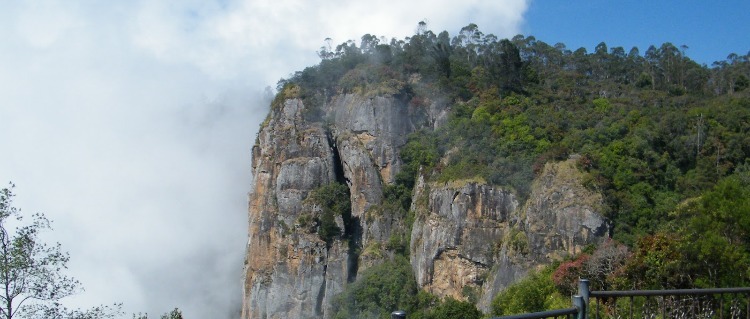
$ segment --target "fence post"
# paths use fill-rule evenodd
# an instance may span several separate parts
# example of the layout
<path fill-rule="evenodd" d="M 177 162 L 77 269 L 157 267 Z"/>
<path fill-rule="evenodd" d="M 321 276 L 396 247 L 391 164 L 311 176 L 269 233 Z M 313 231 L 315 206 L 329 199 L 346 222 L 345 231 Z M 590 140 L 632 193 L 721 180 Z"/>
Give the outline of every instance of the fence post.
<path fill-rule="evenodd" d="M 578 295 L 582 298 L 583 308 L 583 316 L 578 318 L 584 319 L 588 319 L 589 300 L 590 296 L 589 285 L 589 280 L 585 279 L 579 279 L 579 288 Z"/>
<path fill-rule="evenodd" d="M 391 318 L 394 319 L 405 319 L 406 317 L 406 312 L 401 310 L 399 310 L 391 313 Z"/>
<path fill-rule="evenodd" d="M 573 306 L 574 305 L 578 310 L 578 312 L 576 318 L 579 319 L 585 319 L 586 317 L 586 307 L 583 301 L 583 300 L 582 296 L 578 295 L 576 295 L 572 297 Z"/>

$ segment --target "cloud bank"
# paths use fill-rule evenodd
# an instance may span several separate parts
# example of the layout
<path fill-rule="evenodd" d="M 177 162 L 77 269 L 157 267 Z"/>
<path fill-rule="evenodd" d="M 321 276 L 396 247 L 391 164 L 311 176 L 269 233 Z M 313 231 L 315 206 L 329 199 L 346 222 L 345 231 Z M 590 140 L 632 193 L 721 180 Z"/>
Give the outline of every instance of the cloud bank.
<path fill-rule="evenodd" d="M 414 33 L 418 21 L 424 20 L 432 30 L 447 30 L 453 34 L 472 21 L 485 32 L 507 37 L 518 33 L 528 1 L 382 1 L 376 3 L 335 0 L 321 3 L 299 0 L 255 1 L 218 0 L 148 1 L 39 0 L 0 2 L 0 178 L 0 183 L 16 182 L 16 205 L 28 213 L 43 212 L 54 221 L 54 231 L 45 235 L 49 241 L 59 241 L 71 255 L 69 274 L 81 280 L 87 291 L 66 300 L 67 305 L 80 308 L 123 301 L 125 311 L 159 315 L 178 306 L 188 318 L 234 318 L 239 307 L 242 262 L 246 237 L 246 196 L 250 186 L 250 151 L 259 123 L 267 113 L 268 97 L 263 88 L 317 61 L 316 51 L 328 36 L 338 43 L 369 33 L 401 39 Z"/>

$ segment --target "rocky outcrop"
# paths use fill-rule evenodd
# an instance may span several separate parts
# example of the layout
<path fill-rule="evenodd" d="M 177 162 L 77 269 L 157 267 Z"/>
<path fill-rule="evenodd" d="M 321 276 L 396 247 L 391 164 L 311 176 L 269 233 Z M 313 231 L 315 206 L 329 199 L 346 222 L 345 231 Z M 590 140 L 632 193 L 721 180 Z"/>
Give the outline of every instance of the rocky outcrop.
<path fill-rule="evenodd" d="M 249 223 L 242 318 L 330 318 L 333 299 L 366 268 L 380 263 L 393 252 L 394 243 L 409 243 L 410 261 L 419 286 L 437 295 L 472 300 L 486 310 L 493 295 L 525 275 L 530 269 L 577 252 L 586 245 L 597 242 L 606 235 L 607 225 L 598 212 L 601 196 L 581 186 L 582 175 L 571 160 L 559 163 L 549 163 L 534 183 L 529 200 L 522 204 L 512 190 L 477 180 L 457 181 L 440 184 L 424 182 L 424 176 L 419 179 L 413 193 L 412 209 L 417 214 L 412 226 L 393 204 L 384 203 L 383 193 L 394 181 L 402 165 L 399 152 L 409 134 L 419 129 L 438 127 L 446 118 L 446 104 L 437 99 L 414 105 L 401 96 L 369 97 L 348 94 L 335 96 L 318 106 L 305 105 L 302 100 L 294 98 L 275 104 L 259 133 L 257 143 L 253 148 L 253 182 L 249 202 Z M 344 183 L 349 189 L 352 216 L 337 216 L 335 221 L 342 234 L 324 240 L 318 233 L 321 208 L 306 199 L 313 190 L 331 183 Z"/>
<path fill-rule="evenodd" d="M 297 99 L 289 99 L 273 107 L 271 113 L 258 134 L 258 140 L 253 149 L 253 187 L 249 199 L 249 237 L 246 256 L 242 318 L 325 318 L 329 312 L 332 299 L 350 281 L 355 279 L 358 271 L 383 259 L 385 243 L 391 236 L 394 229 L 405 229 L 403 218 L 390 214 L 381 207 L 384 185 L 391 183 L 400 169 L 399 149 L 406 143 L 406 137 L 417 128 L 433 125 L 445 116 L 445 104 L 431 103 L 429 107 L 415 107 L 396 97 L 377 97 L 369 98 L 349 94 L 334 97 L 323 106 L 312 107 Z M 313 189 L 334 182 L 346 183 L 351 195 L 353 225 L 331 243 L 326 243 L 315 232 L 315 225 L 308 225 L 310 216 L 317 216 L 316 208 L 305 200 Z M 376 210 L 381 214 L 367 218 L 365 214 Z M 357 254 L 365 248 L 369 248 L 370 254 Z M 344 230 L 343 221 L 339 217 L 337 224 Z"/>
<path fill-rule="evenodd" d="M 249 236 L 245 269 L 245 279 L 242 318 L 285 318 L 299 314 L 322 315 L 322 302 L 327 294 L 336 293 L 336 285 L 327 282 L 327 278 L 346 277 L 346 274 L 331 274 L 339 269 L 332 267 L 330 272 L 323 260 L 345 260 L 346 256 L 338 250 L 329 250 L 321 239 L 298 229 L 297 223 L 305 207 L 304 201 L 310 190 L 336 180 L 334 156 L 325 131 L 321 125 L 303 120 L 304 105 L 298 100 L 289 100 L 273 110 L 268 122 L 258 135 L 258 143 L 253 149 L 253 188 L 249 200 Z"/>
<path fill-rule="evenodd" d="M 581 252 L 584 247 L 591 244 L 598 244 L 603 237 L 607 236 L 609 226 L 601 214 L 603 203 L 602 195 L 583 186 L 584 176 L 575 165 L 577 157 L 558 163 L 547 163 L 541 175 L 533 182 L 531 195 L 523 211 L 523 220 L 529 241 L 529 250 L 535 261 L 542 262 L 547 262 L 560 259 Z"/>
<path fill-rule="evenodd" d="M 420 202 L 418 196 L 428 196 L 415 208 L 419 215 L 413 226 L 411 242 L 411 263 L 418 285 L 434 294 L 478 302 L 479 307 L 487 312 L 492 297 L 510 284 L 524 277 L 528 271 L 579 252 L 586 245 L 599 243 L 606 235 L 607 224 L 598 211 L 601 206 L 602 196 L 581 186 L 583 176 L 575 166 L 575 159 L 558 163 L 548 163 L 540 177 L 534 182 L 531 195 L 525 206 L 521 207 L 514 193 L 501 187 L 488 185 L 481 181 L 467 181 L 438 185 L 427 185 L 418 182 L 414 203 Z"/>
<path fill-rule="evenodd" d="M 430 185 L 426 207 L 416 208 L 420 214 L 413 226 L 411 237 L 411 263 L 418 285 L 439 296 L 451 296 L 458 299 L 465 299 L 463 293 L 467 288 L 478 289 L 494 264 L 495 256 L 501 245 L 501 240 L 509 230 L 512 224 L 511 215 L 517 208 L 518 202 L 511 192 L 476 181 L 464 181 L 443 185 Z"/>
<path fill-rule="evenodd" d="M 382 206 L 384 186 L 393 183 L 396 175 L 401 169 L 402 161 L 399 156 L 400 148 L 406 144 L 408 135 L 418 129 L 434 125 L 445 119 L 446 105 L 443 101 L 430 103 L 428 107 L 419 107 L 409 104 L 408 100 L 393 96 L 365 97 L 353 94 L 334 96 L 327 106 L 326 112 L 332 134 L 335 138 L 345 178 L 350 188 L 353 218 L 357 220 L 359 227 L 354 237 L 356 247 L 369 253 L 358 257 L 358 271 L 360 272 L 386 257 L 387 253 L 384 248 L 395 230 L 401 231 L 406 228 L 402 216 L 398 216 L 387 208 Z"/>

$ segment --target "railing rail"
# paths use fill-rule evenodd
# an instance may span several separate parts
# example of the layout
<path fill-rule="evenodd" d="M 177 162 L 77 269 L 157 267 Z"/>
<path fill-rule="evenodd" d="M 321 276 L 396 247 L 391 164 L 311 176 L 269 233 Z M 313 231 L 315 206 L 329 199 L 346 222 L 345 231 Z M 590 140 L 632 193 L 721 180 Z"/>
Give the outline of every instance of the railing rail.
<path fill-rule="evenodd" d="M 583 319 L 585 306 L 584 302 L 583 297 L 577 295 L 572 297 L 573 307 L 569 308 L 553 310 L 538 312 L 505 316 L 501 317 L 491 318 L 494 319 L 531 319 L 554 318 L 572 318 Z"/>
<path fill-rule="evenodd" d="M 745 318 L 750 319 L 750 287 L 727 288 L 689 289 L 655 290 L 605 291 L 588 291 L 588 280 L 582 279 L 579 282 L 579 293 L 586 296 L 584 302 L 588 311 L 584 316 L 588 319 L 591 312 L 596 319 L 606 316 L 613 318 L 707 318 Z M 596 298 L 596 305 L 591 307 L 589 298 Z M 618 303 L 618 299 L 627 299 L 624 303 Z M 606 304 L 603 313 L 601 307 L 602 303 Z"/>
<path fill-rule="evenodd" d="M 643 290 L 621 291 L 590 291 L 590 297 L 619 297 L 642 296 L 664 296 L 705 295 L 735 294 L 750 293 L 750 287 L 743 287 L 741 288 L 720 288 L 698 289 L 686 289 L 664 290 Z"/>
<path fill-rule="evenodd" d="M 575 317 L 579 314 L 579 309 L 575 307 L 570 308 L 554 310 L 539 312 L 522 314 L 505 316 L 498 318 L 507 319 L 539 319 L 544 318 Z"/>
<path fill-rule="evenodd" d="M 572 298 L 574 307 L 563 309 L 498 317 L 492 319 L 533 319 L 565 317 L 569 318 L 588 319 L 591 312 L 598 319 L 602 313 L 600 308 L 602 303 L 607 303 L 614 313 L 608 313 L 606 317 L 617 318 L 634 318 L 637 316 L 647 318 L 724 318 L 725 314 L 730 318 L 745 318 L 750 319 L 750 287 L 730 288 L 655 290 L 607 291 L 589 291 L 589 281 L 582 278 L 579 282 L 579 294 Z M 629 298 L 629 305 L 624 306 L 627 310 L 628 315 L 617 314 L 618 298 Z M 641 309 L 634 311 L 635 299 L 639 298 Z M 729 307 L 725 307 L 725 300 L 727 296 L 734 297 L 730 302 Z M 594 308 L 590 307 L 590 298 L 596 298 L 596 304 Z M 650 302 L 648 298 L 657 298 L 657 300 Z M 744 300 L 738 300 L 744 295 Z M 745 308 L 744 314 L 741 307 Z"/>

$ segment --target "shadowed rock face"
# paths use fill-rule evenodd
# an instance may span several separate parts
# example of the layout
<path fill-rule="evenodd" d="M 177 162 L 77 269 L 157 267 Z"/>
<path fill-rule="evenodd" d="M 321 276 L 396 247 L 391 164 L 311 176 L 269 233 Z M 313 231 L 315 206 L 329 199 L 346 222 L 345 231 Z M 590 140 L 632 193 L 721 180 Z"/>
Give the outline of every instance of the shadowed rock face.
<path fill-rule="evenodd" d="M 361 256 L 353 253 L 374 242 L 384 242 L 389 238 L 393 229 L 405 227 L 401 218 L 395 218 L 386 212 L 376 218 L 364 218 L 366 211 L 382 202 L 384 184 L 392 182 L 402 163 L 399 157 L 399 150 L 406 142 L 406 136 L 418 128 L 435 125 L 436 118 L 444 115 L 444 105 L 434 104 L 427 108 L 415 108 L 396 98 L 385 97 L 365 98 L 354 95 L 335 96 L 320 112 L 324 113 L 319 120 L 311 120 L 312 109 L 300 100 L 291 99 L 272 109 L 269 118 L 259 132 L 257 145 L 253 146 L 253 188 L 249 198 L 249 236 L 246 256 L 244 294 L 242 314 L 243 318 L 323 318 L 330 314 L 331 298 L 341 292 L 347 282 L 356 279 L 357 273 L 369 265 L 380 263 L 387 256 L 380 254 Z M 305 201 L 310 192 L 316 188 L 334 182 L 345 182 L 351 194 L 352 214 L 355 225 L 346 230 L 340 217 L 336 222 L 345 232 L 328 246 L 308 225 L 302 225 L 301 220 L 320 209 Z"/>
<path fill-rule="evenodd" d="M 449 296 L 463 300 L 465 287 L 478 290 L 483 284 L 486 277 L 495 263 L 495 259 L 501 240 L 512 226 L 511 214 L 516 211 L 518 203 L 513 194 L 500 188 L 489 186 L 479 182 L 468 181 L 452 183 L 454 185 L 431 185 L 427 193 L 428 199 L 425 207 L 417 207 L 416 211 L 420 214 L 413 226 L 411 238 L 411 263 L 418 285 L 432 293 L 442 297 Z M 421 181 L 416 187 L 426 187 Z M 416 193 L 422 194 L 421 190 Z"/>
<path fill-rule="evenodd" d="M 540 176 L 534 181 L 530 198 L 523 207 L 519 206 L 516 196 L 512 192 L 501 187 L 487 185 L 480 181 L 458 181 L 442 185 L 427 185 L 420 181 L 415 189 L 414 208 L 419 215 L 412 228 L 411 247 L 411 263 L 418 285 L 432 293 L 442 297 L 449 296 L 459 299 L 476 298 L 479 308 L 488 312 L 492 297 L 509 285 L 524 277 L 528 271 L 579 252 L 587 245 L 600 243 L 605 238 L 608 227 L 605 221 L 597 212 L 602 203 L 602 196 L 581 186 L 582 173 L 577 170 L 574 159 L 558 163 L 548 163 Z M 416 197 L 425 195 L 429 197 L 426 202 Z"/>
<path fill-rule="evenodd" d="M 332 298 L 338 294 L 366 268 L 380 263 L 392 253 L 383 248 L 393 233 L 404 233 L 409 227 L 403 217 L 382 207 L 384 186 L 392 183 L 402 164 L 399 153 L 409 134 L 420 128 L 433 129 L 445 122 L 446 103 L 435 102 L 423 107 L 415 107 L 396 97 L 367 98 L 349 94 L 334 97 L 323 106 L 313 110 L 299 99 L 290 99 L 272 109 L 269 118 L 259 132 L 257 144 L 253 148 L 253 187 L 249 197 L 249 233 L 244 278 L 243 318 L 330 318 Z M 476 300 L 485 310 L 494 294 L 524 276 L 530 269 L 578 251 L 585 245 L 599 241 L 608 227 L 597 211 L 602 197 L 580 186 L 580 174 L 571 161 L 548 165 L 532 187 L 532 193 L 527 203 L 520 203 L 511 190 L 477 181 L 458 181 L 441 185 L 425 183 L 421 176 L 414 189 L 412 207 L 417 214 L 411 233 L 410 256 L 412 268 L 419 286 L 437 295 Z M 305 200 L 312 190 L 333 182 L 344 182 L 349 189 L 353 222 L 346 225 L 340 216 L 335 221 L 343 233 L 328 244 L 322 240 L 308 218 L 320 213 L 321 208 Z"/>
<path fill-rule="evenodd" d="M 253 189 L 249 198 L 249 235 L 246 260 L 243 311 L 243 318 L 280 318 L 294 313 L 322 314 L 320 292 L 326 290 L 326 278 L 335 276 L 327 273 L 327 264 L 320 262 L 328 259 L 329 251 L 317 235 L 300 231 L 296 225 L 303 211 L 313 210 L 304 201 L 310 191 L 317 187 L 335 181 L 334 166 L 334 157 L 323 128 L 320 124 L 304 122 L 303 117 L 304 106 L 299 100 L 290 100 L 273 110 L 267 125 L 259 132 L 257 145 L 253 149 Z M 330 259 L 338 261 L 346 257 L 339 254 Z"/>

